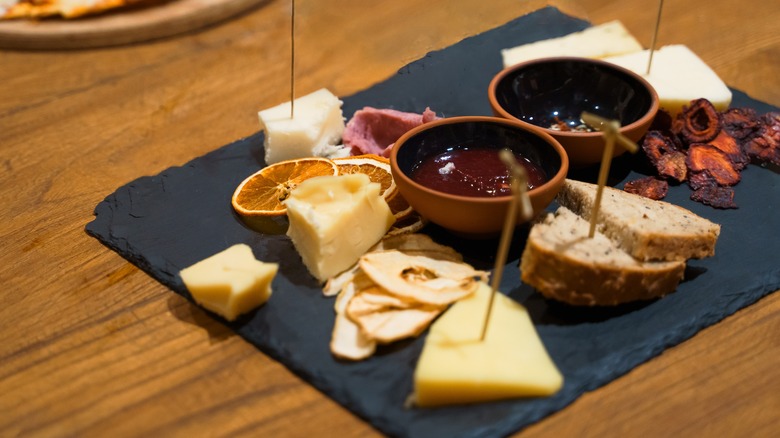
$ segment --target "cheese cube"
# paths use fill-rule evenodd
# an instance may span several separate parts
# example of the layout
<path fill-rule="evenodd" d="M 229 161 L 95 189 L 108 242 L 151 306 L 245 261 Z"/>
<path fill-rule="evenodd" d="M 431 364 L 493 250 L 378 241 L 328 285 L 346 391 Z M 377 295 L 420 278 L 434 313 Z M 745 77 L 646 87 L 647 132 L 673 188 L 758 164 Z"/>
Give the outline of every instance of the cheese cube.
<path fill-rule="evenodd" d="M 288 234 L 311 274 L 319 280 L 323 281 L 353 266 L 364 253 L 381 239 L 395 221 L 394 217 L 386 202 L 380 194 L 380 184 L 372 183 L 364 173 L 338 176 L 323 176 L 311 178 L 303 182 L 291 192 L 290 197 L 285 201 L 289 223 Z"/>
<path fill-rule="evenodd" d="M 222 316 L 229 321 L 234 320 L 240 315 L 248 312 L 266 302 L 272 293 L 271 283 L 278 270 L 278 264 L 261 262 L 255 259 L 250 247 L 244 244 L 236 244 L 225 250 L 182 270 L 180 276 L 195 301 L 203 307 Z"/>
<path fill-rule="evenodd" d="M 646 75 L 649 56 L 648 50 L 620 56 L 604 58 L 604 60 L 621 66 L 631 70 L 643 76 L 655 89 L 659 96 L 660 102 L 660 107 L 670 112 L 673 117 L 682 110 L 683 105 L 688 105 L 693 99 L 706 98 L 720 111 L 726 110 L 731 102 L 732 94 L 726 85 L 709 66 L 687 47 L 683 45 L 670 45 L 662 47 L 654 53 L 651 68 L 650 75 Z"/>
<path fill-rule="evenodd" d="M 474 294 L 456 303 L 432 325 L 417 365 L 414 376 L 414 388 L 416 404 L 421 407 L 428 407 L 489 401 L 528 396 L 546 396 L 554 394 L 562 387 L 563 378 L 550 358 L 537 334 L 525 308 L 501 293 L 496 293 L 489 324 L 484 341 L 479 340 L 491 290 L 487 284 L 482 283 Z"/>
<path fill-rule="evenodd" d="M 291 116 L 291 102 L 286 102 L 258 113 L 261 128 L 264 132 L 265 161 L 268 165 L 286 160 L 312 156 L 335 158 L 349 155 L 349 148 L 339 145 L 345 125 L 341 109 L 342 101 L 325 88 L 295 99 L 293 119 Z"/>
<path fill-rule="evenodd" d="M 508 49 L 501 50 L 505 68 L 506 67 L 537 58 L 559 56 L 573 56 L 599 58 L 629 53 L 642 50 L 642 46 L 626 29 L 620 21 L 615 20 L 574 33 L 562 37 L 544 40 Z"/>

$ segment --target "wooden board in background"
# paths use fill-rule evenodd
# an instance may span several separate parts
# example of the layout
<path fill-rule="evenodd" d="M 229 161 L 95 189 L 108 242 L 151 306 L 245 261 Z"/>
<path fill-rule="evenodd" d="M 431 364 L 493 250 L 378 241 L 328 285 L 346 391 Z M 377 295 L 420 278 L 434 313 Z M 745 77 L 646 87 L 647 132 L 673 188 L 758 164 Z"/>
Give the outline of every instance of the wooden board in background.
<path fill-rule="evenodd" d="M 266 2 L 268 0 L 174 0 L 161 4 L 120 9 L 99 15 L 69 20 L 60 18 L 53 18 L 38 20 L 11 20 L 0 22 L 0 48 L 11 49 L 73 49 L 112 46 L 147 41 L 179 34 L 204 27 L 227 19 Z"/>

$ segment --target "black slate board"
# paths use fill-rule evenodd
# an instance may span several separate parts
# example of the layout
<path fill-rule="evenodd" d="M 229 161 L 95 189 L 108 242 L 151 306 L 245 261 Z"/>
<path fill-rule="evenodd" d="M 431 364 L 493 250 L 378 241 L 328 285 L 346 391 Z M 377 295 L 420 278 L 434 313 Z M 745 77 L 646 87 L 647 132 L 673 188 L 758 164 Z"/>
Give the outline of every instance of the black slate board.
<path fill-rule="evenodd" d="M 178 275 L 180 270 L 237 242 L 248 243 L 258 259 L 281 264 L 272 299 L 262 308 L 228 325 L 238 334 L 383 432 L 394 436 L 500 436 L 516 431 L 570 404 L 584 392 L 596 389 L 743 307 L 780 288 L 780 265 L 777 260 L 780 195 L 780 177 L 771 170 L 750 165 L 737 189 L 738 210 L 716 210 L 690 201 L 687 186 L 672 187 L 667 199 L 723 225 L 715 257 L 690 262 L 686 279 L 672 295 L 660 300 L 608 309 L 575 309 L 547 301 L 519 281 L 518 258 L 528 229 L 519 231 L 503 276 L 502 290 L 529 309 L 541 337 L 565 377 L 565 387 L 554 397 L 435 409 L 403 409 L 403 403 L 412 390 L 412 375 L 424 338 L 382 348 L 372 359 L 354 364 L 335 361 L 327 349 L 334 317 L 331 299 L 323 298 L 315 280 L 307 273 L 290 241 L 283 235 L 261 234 L 246 228 L 231 210 L 230 197 L 240 181 L 263 165 L 262 132 L 223 147 L 179 167 L 173 167 L 155 176 L 140 178 L 118 189 L 95 208 L 96 219 L 86 226 L 86 231 L 177 293 L 190 298 Z M 366 105 L 421 112 L 427 106 L 446 116 L 491 113 L 484 93 L 492 76 L 501 69 L 500 49 L 587 28 L 588 23 L 546 8 L 432 54 L 401 69 L 395 77 L 345 99 L 345 116 Z M 485 270 L 491 267 L 496 241 L 476 242 L 462 241 L 431 225 L 424 231 L 462 251 L 468 261 Z M 734 106 L 752 106 L 761 112 L 776 110 L 735 91 Z M 630 160 L 611 175 L 617 185 L 642 175 L 630 170 Z"/>

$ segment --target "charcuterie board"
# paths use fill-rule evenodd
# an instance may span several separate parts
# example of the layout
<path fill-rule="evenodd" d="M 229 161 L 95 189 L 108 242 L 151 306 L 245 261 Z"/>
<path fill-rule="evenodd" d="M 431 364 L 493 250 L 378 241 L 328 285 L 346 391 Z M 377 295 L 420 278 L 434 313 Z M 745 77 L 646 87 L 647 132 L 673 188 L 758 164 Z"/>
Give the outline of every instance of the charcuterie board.
<path fill-rule="evenodd" d="M 290 240 L 283 234 L 260 233 L 247 228 L 231 209 L 230 196 L 241 180 L 263 166 L 263 135 L 262 131 L 154 176 L 142 177 L 116 190 L 95 208 L 96 219 L 87 225 L 86 231 L 178 294 L 190 298 L 178 271 L 235 243 L 248 243 L 259 260 L 281 264 L 271 299 L 261 308 L 227 325 L 235 332 L 384 433 L 395 436 L 505 436 L 566 407 L 584 393 L 599 388 L 731 314 L 780 288 L 780 268 L 775 259 L 780 240 L 777 230 L 780 177 L 773 170 L 750 165 L 737 189 L 738 210 L 716 210 L 689 200 L 690 190 L 684 186 L 671 187 L 667 199 L 723 226 L 715 257 L 690 262 L 684 280 L 675 292 L 663 299 L 605 309 L 574 308 L 548 301 L 519 280 L 518 260 L 528 229 L 519 229 L 504 271 L 500 290 L 526 307 L 546 348 L 565 377 L 564 387 L 556 396 L 433 409 L 408 408 L 403 404 L 412 390 L 412 374 L 425 337 L 383 347 L 370 359 L 353 364 L 333 358 L 328 347 L 334 319 L 333 300 L 323 297 L 317 281 L 308 274 Z M 578 31 L 589 25 L 549 7 L 431 54 L 401 69 L 396 76 L 343 100 L 345 116 L 366 105 L 420 112 L 427 106 L 445 116 L 491 114 L 486 95 L 489 79 L 501 69 L 501 48 Z M 497 241 L 467 241 L 431 225 L 422 230 L 440 243 L 453 246 L 476 268 L 491 269 Z M 619 188 L 625 181 L 642 176 L 629 159 L 614 166 L 611 181 Z M 778 110 L 735 91 L 734 105 L 752 107 L 761 112 Z"/>
<path fill-rule="evenodd" d="M 0 48 L 13 49 L 70 49 L 112 46 L 147 41 L 183 33 L 223 21 L 262 4 L 268 0 L 170 0 L 142 6 L 130 7 L 94 16 L 89 16 L 73 19 L 50 18 L 37 20 L 27 20 L 21 19 L 0 21 Z"/>

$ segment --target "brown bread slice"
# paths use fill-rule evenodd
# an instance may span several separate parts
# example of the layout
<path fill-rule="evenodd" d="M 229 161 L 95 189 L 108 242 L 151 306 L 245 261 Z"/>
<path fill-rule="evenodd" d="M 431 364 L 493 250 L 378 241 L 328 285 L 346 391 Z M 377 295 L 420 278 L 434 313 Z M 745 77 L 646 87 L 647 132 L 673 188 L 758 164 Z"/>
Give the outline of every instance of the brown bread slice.
<path fill-rule="evenodd" d="M 684 275 L 685 261 L 642 262 L 636 259 L 620 248 L 615 242 L 599 232 L 592 238 L 588 238 L 589 222 L 562 206 L 553 214 L 549 214 L 532 228 L 521 259 L 521 277 L 524 282 L 532 286 L 546 297 L 575 305 L 614 305 L 639 300 L 645 300 L 664 296 L 674 290 Z"/>
<path fill-rule="evenodd" d="M 615 241 L 632 256 L 641 260 L 686 260 L 692 258 L 702 258 L 714 255 L 716 242 L 720 232 L 720 226 L 683 208 L 666 202 L 653 200 L 605 186 L 597 220 L 600 231 Z M 597 186 L 593 184 L 567 179 L 557 198 L 559 204 L 568 208 L 587 220 L 590 219 Z"/>

